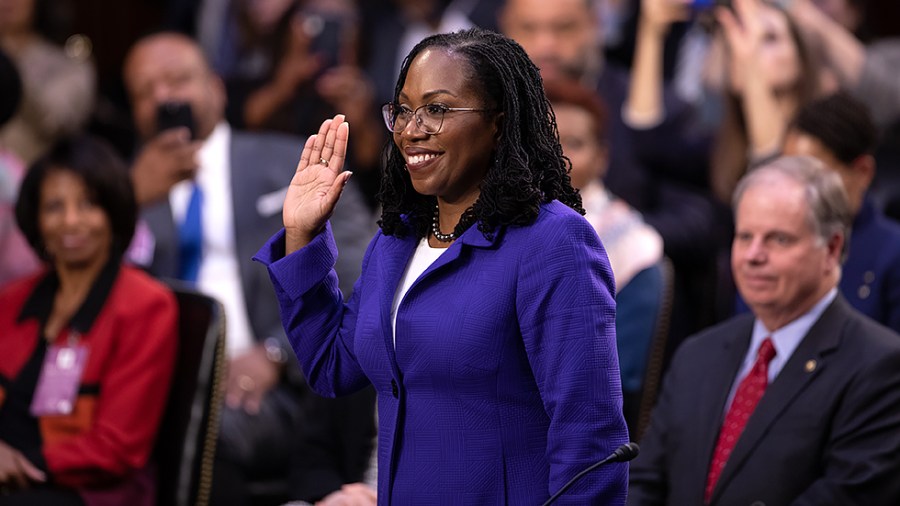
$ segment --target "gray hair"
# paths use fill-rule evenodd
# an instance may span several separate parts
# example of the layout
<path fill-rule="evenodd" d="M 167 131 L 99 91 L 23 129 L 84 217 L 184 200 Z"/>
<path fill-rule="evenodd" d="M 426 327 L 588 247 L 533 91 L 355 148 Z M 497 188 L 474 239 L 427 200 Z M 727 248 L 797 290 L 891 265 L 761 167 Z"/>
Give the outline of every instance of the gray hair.
<path fill-rule="evenodd" d="M 825 243 L 836 234 L 841 234 L 845 240 L 842 256 L 846 255 L 849 243 L 849 235 L 853 217 L 844 185 L 837 173 L 826 168 L 824 164 L 815 158 L 807 156 L 784 156 L 751 171 L 740 180 L 733 194 L 732 207 L 735 212 L 744 194 L 749 188 L 761 184 L 776 184 L 785 178 L 799 183 L 804 189 L 808 211 L 808 222 L 815 234 Z"/>

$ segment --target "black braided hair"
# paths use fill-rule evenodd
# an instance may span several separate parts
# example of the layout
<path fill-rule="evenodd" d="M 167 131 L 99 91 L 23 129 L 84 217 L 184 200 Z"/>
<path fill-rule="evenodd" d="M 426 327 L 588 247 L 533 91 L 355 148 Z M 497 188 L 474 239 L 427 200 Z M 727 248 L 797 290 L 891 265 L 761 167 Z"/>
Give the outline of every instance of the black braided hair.
<path fill-rule="evenodd" d="M 470 64 L 469 77 L 485 99 L 485 107 L 492 107 L 495 111 L 482 114 L 504 113 L 500 123 L 500 133 L 492 158 L 492 163 L 480 185 L 480 195 L 472 207 L 465 211 L 454 232 L 458 236 L 477 221 L 479 230 L 488 238 L 497 226 L 530 224 L 536 219 L 541 204 L 556 199 L 584 215 L 580 195 L 571 185 L 569 174 L 571 164 L 563 155 L 554 115 L 544 92 L 540 72 L 518 43 L 495 32 L 475 28 L 451 33 L 434 35 L 424 39 L 414 47 L 403 62 L 394 94 L 395 103 L 405 82 L 410 64 L 426 48 L 441 48 L 463 57 Z M 429 234 L 436 198 L 418 194 L 413 187 L 399 148 L 391 141 L 386 149 L 379 201 L 383 208 L 379 224 L 384 234 L 401 236 L 409 232 L 421 239 Z"/>

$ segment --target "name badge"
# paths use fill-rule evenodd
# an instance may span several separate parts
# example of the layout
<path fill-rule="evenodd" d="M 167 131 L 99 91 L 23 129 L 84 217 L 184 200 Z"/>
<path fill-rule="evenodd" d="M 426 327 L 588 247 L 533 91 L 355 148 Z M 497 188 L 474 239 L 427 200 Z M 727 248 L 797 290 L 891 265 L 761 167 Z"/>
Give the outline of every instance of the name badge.
<path fill-rule="evenodd" d="M 73 410 L 82 374 L 87 361 L 88 351 L 86 345 L 71 345 L 61 346 L 55 345 L 50 345 L 45 356 L 40 375 L 30 408 L 31 414 L 36 417 L 51 415 L 69 415 Z"/>

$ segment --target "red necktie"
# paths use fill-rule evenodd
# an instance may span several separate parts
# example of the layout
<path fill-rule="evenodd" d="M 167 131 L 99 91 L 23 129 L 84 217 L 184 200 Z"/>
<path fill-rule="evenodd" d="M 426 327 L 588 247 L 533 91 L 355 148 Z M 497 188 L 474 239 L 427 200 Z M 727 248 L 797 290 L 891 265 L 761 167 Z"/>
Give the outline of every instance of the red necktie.
<path fill-rule="evenodd" d="M 768 364 L 777 354 L 771 339 L 767 337 L 761 344 L 757 353 L 757 359 L 749 373 L 742 380 L 737 389 L 731 405 L 725 417 L 717 442 L 708 474 L 704 501 L 708 504 L 715 486 L 728 459 L 749 418 L 763 395 L 768 383 Z"/>

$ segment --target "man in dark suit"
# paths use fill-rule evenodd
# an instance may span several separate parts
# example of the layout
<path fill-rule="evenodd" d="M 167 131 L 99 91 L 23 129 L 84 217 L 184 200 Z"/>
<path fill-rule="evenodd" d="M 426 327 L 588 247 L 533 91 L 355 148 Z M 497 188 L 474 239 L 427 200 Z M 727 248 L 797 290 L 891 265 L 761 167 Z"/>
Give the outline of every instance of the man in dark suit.
<path fill-rule="evenodd" d="M 853 310 L 837 290 L 851 213 L 840 179 L 811 157 L 784 157 L 750 173 L 737 187 L 734 198 L 736 230 L 732 253 L 732 268 L 737 287 L 753 312 L 732 319 L 686 340 L 674 357 L 639 456 L 632 464 L 629 505 L 830 505 L 900 505 L 900 376 L 900 336 Z"/>
<path fill-rule="evenodd" d="M 194 40 L 175 33 L 159 33 L 139 40 L 127 55 L 123 74 L 132 105 L 136 127 L 145 143 L 132 168 L 136 192 L 143 208 L 142 219 L 151 232 L 144 237 L 144 260 L 152 273 L 163 278 L 180 278 L 222 301 L 226 312 L 228 361 L 225 399 L 214 478 L 213 500 L 220 496 L 223 503 L 240 505 L 248 492 L 245 483 L 287 476 L 292 459 L 293 440 L 303 435 L 305 417 L 325 416 L 321 411 L 304 412 L 306 389 L 285 339 L 275 298 L 264 268 L 249 261 L 254 251 L 282 226 L 281 207 L 304 141 L 295 138 L 270 134 L 251 134 L 233 131 L 224 120 L 226 97 L 222 81 L 212 72 Z M 335 210 L 332 221 L 341 256 L 336 268 L 347 282 L 342 288 L 348 293 L 359 273 L 362 255 L 374 229 L 374 221 L 356 186 L 348 185 L 350 198 Z M 356 417 L 354 429 L 373 436 L 374 396 L 370 391 L 361 398 L 335 402 L 365 402 L 369 416 Z M 348 436 L 366 444 L 347 453 L 361 453 L 362 467 L 350 475 L 334 477 L 335 485 L 361 479 L 369 449 L 367 437 Z M 175 115 L 169 116 L 159 110 L 162 104 L 187 104 L 190 112 L 172 106 Z M 299 492 L 286 498 L 318 499 Z M 139 244 L 132 253 L 142 257 Z M 333 448 L 345 446 L 335 441 Z"/>

